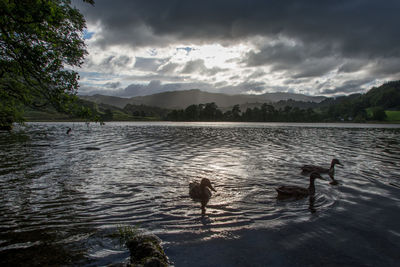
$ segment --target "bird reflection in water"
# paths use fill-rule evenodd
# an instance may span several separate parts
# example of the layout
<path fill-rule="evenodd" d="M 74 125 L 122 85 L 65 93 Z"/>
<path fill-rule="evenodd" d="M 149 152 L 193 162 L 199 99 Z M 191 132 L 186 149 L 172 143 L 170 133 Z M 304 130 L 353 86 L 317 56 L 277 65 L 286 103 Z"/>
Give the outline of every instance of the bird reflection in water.
<path fill-rule="evenodd" d="M 314 208 L 315 201 L 315 197 L 316 196 L 313 195 L 309 196 L 309 208 L 308 208 L 311 213 L 315 213 L 316 211 L 315 206 Z"/>

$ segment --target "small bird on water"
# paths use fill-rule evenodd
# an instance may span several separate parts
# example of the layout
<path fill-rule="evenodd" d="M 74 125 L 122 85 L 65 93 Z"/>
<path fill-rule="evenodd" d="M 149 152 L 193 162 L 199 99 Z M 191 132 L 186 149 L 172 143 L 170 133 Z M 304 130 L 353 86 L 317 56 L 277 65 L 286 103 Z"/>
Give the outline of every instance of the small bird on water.
<path fill-rule="evenodd" d="M 208 202 L 212 195 L 210 189 L 215 192 L 216 192 L 209 179 L 205 178 L 203 178 L 200 183 L 196 182 L 191 182 L 189 185 L 189 194 L 190 196 L 193 200 L 201 202 L 202 215 L 203 214 L 205 214 L 205 208 Z"/>
<path fill-rule="evenodd" d="M 319 173 L 313 172 L 310 175 L 310 180 L 309 187 L 307 188 L 302 187 L 298 186 L 282 186 L 278 188 L 276 188 L 278 195 L 277 197 L 281 199 L 284 198 L 288 198 L 293 197 L 297 199 L 299 199 L 307 196 L 311 196 L 315 194 L 315 185 L 314 183 L 316 179 L 320 179 L 324 180 Z"/>
<path fill-rule="evenodd" d="M 331 180 L 330 184 L 334 185 L 338 184 L 337 180 L 334 179 L 335 170 L 334 168 L 336 164 L 343 166 L 338 159 L 334 158 L 331 162 L 330 168 L 326 168 L 314 165 L 305 165 L 301 167 L 303 173 L 308 173 L 315 172 L 320 174 L 327 173 L 331 179 L 332 181 Z"/>

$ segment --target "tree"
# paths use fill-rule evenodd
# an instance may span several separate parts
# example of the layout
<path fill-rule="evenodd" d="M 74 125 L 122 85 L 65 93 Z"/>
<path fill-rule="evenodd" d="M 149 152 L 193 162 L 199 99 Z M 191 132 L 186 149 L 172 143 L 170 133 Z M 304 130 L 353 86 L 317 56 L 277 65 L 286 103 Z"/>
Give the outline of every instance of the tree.
<path fill-rule="evenodd" d="M 104 112 L 103 116 L 102 114 L 102 120 L 107 121 L 111 121 L 113 118 L 113 111 L 112 113 L 111 109 L 106 109 Z"/>
<path fill-rule="evenodd" d="M 208 120 L 212 120 L 211 121 L 220 119 L 222 116 L 220 109 L 219 111 L 217 105 L 213 102 L 211 103 L 206 103 L 203 110 L 202 111 L 201 115 L 202 119 Z"/>
<path fill-rule="evenodd" d="M 384 119 L 387 117 L 385 111 L 383 107 L 379 106 L 371 108 L 372 114 L 372 118 L 370 119 L 380 121 L 386 120 Z"/>
<path fill-rule="evenodd" d="M 11 127 L 12 122 L 23 122 L 23 107 L 27 106 L 37 109 L 41 109 L 51 106 L 60 112 L 82 116 L 90 116 L 89 109 L 80 107 L 75 103 L 79 76 L 71 68 L 81 66 L 86 50 L 83 38 L 83 31 L 85 27 L 85 21 L 82 14 L 75 8 L 71 7 L 71 2 L 67 0 L 34 0 L 28 1 L 6 0 L 0 0 L 0 127 Z M 94 0 L 83 0 L 93 5 Z"/>
<path fill-rule="evenodd" d="M 241 117 L 240 114 L 241 114 L 240 105 L 237 104 L 233 106 L 232 111 L 232 119 L 236 121 L 239 121 Z"/>
<path fill-rule="evenodd" d="M 198 105 L 193 104 L 193 105 L 188 106 L 185 110 L 185 115 L 187 120 L 192 121 L 197 121 L 199 119 L 200 113 Z"/>

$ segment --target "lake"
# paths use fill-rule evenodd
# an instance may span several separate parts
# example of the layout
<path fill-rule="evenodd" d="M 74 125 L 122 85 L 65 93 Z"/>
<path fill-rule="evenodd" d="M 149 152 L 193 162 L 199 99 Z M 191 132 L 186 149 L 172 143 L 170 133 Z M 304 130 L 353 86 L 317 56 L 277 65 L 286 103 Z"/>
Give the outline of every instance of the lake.
<path fill-rule="evenodd" d="M 16 266 L 71 265 L 96 266 L 125 261 L 130 255 L 113 235 L 120 225 L 136 226 L 143 231 L 156 234 L 162 239 L 165 252 L 176 266 L 399 266 L 400 255 L 400 125 L 261 123 L 219 123 L 126 122 L 103 125 L 79 123 L 28 123 L 24 126 L 16 126 L 12 133 L 0 132 L 0 266 Z M 327 181 L 317 179 L 315 201 L 310 202 L 309 198 L 277 200 L 275 188 L 282 185 L 295 185 L 308 186 L 309 177 L 301 174 L 300 166 L 304 164 L 316 164 L 328 167 L 332 158 L 338 158 L 344 166 L 335 170 L 339 185 L 330 185 L 328 175 L 322 175 Z M 191 200 L 188 195 L 188 183 L 208 177 L 216 190 L 208 204 L 205 217 L 201 215 L 200 204 Z M 72 128 L 71 135 L 66 134 L 68 127 Z"/>

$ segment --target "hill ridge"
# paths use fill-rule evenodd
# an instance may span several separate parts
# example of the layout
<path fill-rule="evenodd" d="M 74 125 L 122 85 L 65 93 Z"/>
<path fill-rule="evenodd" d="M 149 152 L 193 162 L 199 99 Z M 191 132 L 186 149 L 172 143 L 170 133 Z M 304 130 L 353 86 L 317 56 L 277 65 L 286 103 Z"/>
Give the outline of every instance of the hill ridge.
<path fill-rule="evenodd" d="M 307 95 L 282 92 L 267 93 L 259 95 L 252 95 L 238 94 L 232 95 L 215 92 L 206 92 L 199 89 L 188 89 L 190 90 L 174 91 L 169 91 L 143 96 L 137 96 L 129 98 L 123 98 L 115 96 L 111 96 L 96 94 L 91 96 L 87 95 L 81 95 L 80 98 L 98 103 L 102 103 L 122 108 L 128 104 L 152 106 L 171 109 L 185 108 L 190 105 L 214 102 L 220 107 L 229 107 L 237 104 L 258 103 L 271 103 L 290 99 L 298 101 L 319 103 L 327 97 L 319 96 L 307 96 Z"/>

